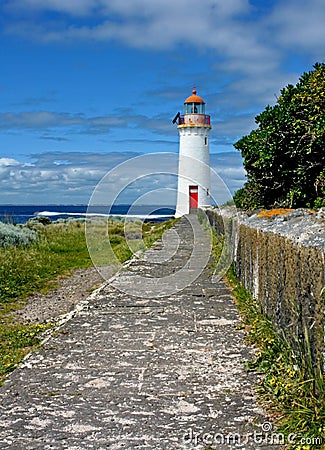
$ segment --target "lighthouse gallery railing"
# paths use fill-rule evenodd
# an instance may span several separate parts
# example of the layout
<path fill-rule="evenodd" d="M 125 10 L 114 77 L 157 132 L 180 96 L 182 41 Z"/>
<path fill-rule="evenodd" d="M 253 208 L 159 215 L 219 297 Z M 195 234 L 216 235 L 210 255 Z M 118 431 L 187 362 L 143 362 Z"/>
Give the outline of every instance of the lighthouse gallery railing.
<path fill-rule="evenodd" d="M 180 115 L 178 119 L 178 125 L 191 124 L 195 124 L 210 125 L 210 117 L 209 115 L 201 114 L 189 114 L 185 116 L 184 115 Z"/>

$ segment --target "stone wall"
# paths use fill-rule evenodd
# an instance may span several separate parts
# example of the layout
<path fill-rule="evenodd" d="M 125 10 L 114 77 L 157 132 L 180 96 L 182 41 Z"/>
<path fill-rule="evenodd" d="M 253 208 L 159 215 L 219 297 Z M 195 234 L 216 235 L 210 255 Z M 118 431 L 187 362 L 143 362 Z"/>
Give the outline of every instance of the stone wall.
<path fill-rule="evenodd" d="M 239 279 L 245 287 L 260 303 L 263 311 L 270 317 L 277 328 L 282 331 L 286 340 L 290 343 L 301 363 L 307 363 L 311 359 L 315 371 L 324 370 L 324 326 L 325 246 L 325 213 L 323 209 L 316 213 L 304 210 L 285 211 L 281 214 L 257 213 L 249 217 L 230 208 L 208 210 L 207 214 L 211 224 L 219 234 L 224 234 L 226 229 L 231 239 L 235 271 Z"/>

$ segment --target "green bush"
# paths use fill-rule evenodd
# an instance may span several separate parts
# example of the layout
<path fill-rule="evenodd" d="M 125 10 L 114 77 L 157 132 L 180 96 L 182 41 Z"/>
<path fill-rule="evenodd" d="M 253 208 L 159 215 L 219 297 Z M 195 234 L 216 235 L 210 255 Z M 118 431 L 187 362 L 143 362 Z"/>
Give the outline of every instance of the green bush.
<path fill-rule="evenodd" d="M 28 246 L 35 242 L 37 238 L 37 233 L 29 228 L 24 228 L 11 224 L 7 224 L 0 222 L 0 247 L 6 248 L 12 246 L 16 247 L 19 246 Z"/>
<path fill-rule="evenodd" d="M 255 210 L 263 207 L 263 194 L 260 189 L 258 185 L 252 181 L 250 181 L 245 184 L 245 186 L 237 191 L 234 195 L 233 199 L 236 207 L 246 210 Z"/>
<path fill-rule="evenodd" d="M 263 112 L 254 118 L 259 127 L 233 145 L 240 151 L 244 159 L 244 164 L 247 174 L 248 182 L 245 186 L 235 197 L 237 201 L 236 206 L 244 205 L 249 209 L 254 209 L 257 203 L 264 208 L 280 207 L 291 208 L 324 206 L 325 200 L 325 181 L 324 177 L 325 155 L 324 149 L 325 145 L 325 63 L 314 65 L 314 70 L 304 73 L 296 85 L 289 85 L 281 90 L 281 94 L 274 106 L 268 105 Z M 255 189 L 261 194 L 258 203 L 256 200 Z"/>
<path fill-rule="evenodd" d="M 38 229 L 43 227 L 44 226 L 49 225 L 52 223 L 50 218 L 43 216 L 35 216 L 27 221 L 25 225 L 28 228 L 37 230 Z"/>
<path fill-rule="evenodd" d="M 321 172 L 321 173 L 316 180 L 315 185 L 317 196 L 314 203 L 313 207 L 318 208 L 325 207 L 325 172 Z"/>

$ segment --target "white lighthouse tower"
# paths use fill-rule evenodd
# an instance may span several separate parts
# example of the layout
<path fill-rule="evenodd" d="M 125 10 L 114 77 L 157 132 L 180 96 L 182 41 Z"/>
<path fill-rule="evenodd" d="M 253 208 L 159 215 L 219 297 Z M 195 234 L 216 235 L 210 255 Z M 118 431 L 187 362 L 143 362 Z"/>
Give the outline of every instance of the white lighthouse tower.
<path fill-rule="evenodd" d="M 205 101 L 193 90 L 192 95 L 187 98 L 184 103 L 184 115 L 178 113 L 173 122 L 178 124 L 178 128 L 180 139 L 179 150 L 178 183 L 177 202 L 175 216 L 179 217 L 189 213 L 194 212 L 199 208 L 207 207 L 211 205 L 210 194 L 210 163 L 209 148 L 210 116 L 205 114 Z"/>

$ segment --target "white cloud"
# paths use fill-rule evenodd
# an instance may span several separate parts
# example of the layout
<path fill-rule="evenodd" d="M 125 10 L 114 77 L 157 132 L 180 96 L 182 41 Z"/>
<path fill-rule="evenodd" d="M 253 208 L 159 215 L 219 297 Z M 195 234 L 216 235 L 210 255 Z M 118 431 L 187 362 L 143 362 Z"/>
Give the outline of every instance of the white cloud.
<path fill-rule="evenodd" d="M 238 111 L 242 107 L 246 108 L 256 102 L 261 105 L 271 102 L 286 82 L 286 75 L 282 75 L 280 67 L 284 55 L 277 41 L 280 39 L 292 43 L 285 35 L 286 30 L 295 29 L 296 20 L 299 27 L 301 14 L 290 14 L 294 1 L 290 0 L 288 7 L 276 1 L 273 9 L 259 17 L 256 13 L 256 8 L 247 0 L 151 0 L 77 0 L 68 2 L 64 0 L 16 0 L 10 3 L 15 6 L 16 16 L 13 13 L 6 29 L 8 33 L 19 34 L 28 39 L 34 38 L 38 41 L 53 42 L 114 42 L 121 43 L 131 48 L 157 50 L 172 50 L 180 57 L 178 50 L 180 44 L 192 48 L 194 62 L 197 52 L 208 50 L 213 52 L 216 62 L 212 64 L 210 76 L 212 80 L 216 73 L 222 73 L 225 78 L 231 79 L 231 84 L 222 88 L 225 94 L 223 99 L 226 110 Z M 145 117 L 129 115 L 124 123 L 122 119 L 114 121 L 112 117 L 94 118 L 66 114 L 56 115 L 44 112 L 35 113 L 29 117 L 4 117 L 5 122 L 19 123 L 19 119 L 27 126 L 30 119 L 30 126 L 59 126 L 82 127 L 82 132 L 97 134 L 113 127 L 127 125 L 132 122 L 141 128 L 150 128 L 155 133 L 170 134 L 168 120 L 162 121 L 159 117 L 149 120 Z M 19 11 L 23 11 L 31 7 L 35 15 L 19 15 Z M 58 12 L 57 19 L 50 17 L 42 14 L 47 11 Z M 322 9 L 319 0 L 313 0 L 318 6 L 318 13 Z M 39 20 L 34 19 L 39 13 Z"/>
<path fill-rule="evenodd" d="M 119 42 L 133 48 L 166 49 L 175 49 L 179 44 L 191 46 L 195 50 L 213 49 L 221 60 L 217 64 L 226 71 L 256 77 L 257 85 L 266 74 L 274 73 L 278 68 L 284 56 L 282 46 L 302 51 L 307 50 L 314 55 L 319 55 L 323 50 L 323 44 L 325 36 L 324 19 L 324 0 L 311 0 L 307 2 L 303 0 L 274 1 L 273 7 L 258 16 L 258 8 L 247 0 L 167 0 L 46 0 L 14 0 L 7 3 L 7 11 L 11 12 L 10 19 L 6 23 L 5 32 L 22 35 L 29 39 L 33 38 L 39 41 L 88 41 Z M 49 11 L 57 13 L 56 17 L 42 14 Z M 30 10 L 34 13 L 29 15 L 25 12 Z"/>
<path fill-rule="evenodd" d="M 6 197 L 9 201 L 13 201 L 13 195 L 17 196 L 15 200 L 17 204 L 24 203 L 23 199 L 27 197 L 37 203 L 44 201 L 47 203 L 52 201 L 58 203 L 62 202 L 70 203 L 76 201 L 87 202 L 92 191 L 95 186 L 111 167 L 135 155 L 130 153 L 112 154 L 96 154 L 79 152 L 62 154 L 55 152 L 49 152 L 38 155 L 34 155 L 35 161 L 33 164 L 28 164 L 7 158 L 0 158 L 0 185 L 1 203 L 6 203 Z M 61 164 L 60 158 L 64 158 Z M 1 164 L 4 160 L 5 164 Z"/>
<path fill-rule="evenodd" d="M 228 146 L 255 126 L 254 117 L 269 103 L 274 103 L 281 88 L 287 84 L 297 82 L 299 73 L 284 73 L 283 64 L 290 52 L 308 52 L 306 59 L 323 54 L 325 35 L 324 19 L 325 5 L 324 0 L 298 0 L 276 1 L 261 13 L 260 7 L 254 7 L 258 2 L 242 0 L 53 0 L 10 0 L 5 5 L 7 15 L 3 31 L 41 42 L 80 43 L 98 42 L 123 44 L 130 48 L 156 50 L 169 51 L 170 58 L 175 58 L 168 68 L 170 76 L 165 78 L 160 85 L 160 94 L 151 86 L 147 86 L 147 95 L 155 99 L 162 94 L 168 106 L 176 96 L 176 90 L 172 91 L 171 83 L 189 83 L 188 77 L 204 80 L 205 85 L 210 85 L 210 92 L 207 101 L 213 124 L 211 135 L 211 144 Z M 76 113 L 45 111 L 8 112 L 0 114 L 0 129 L 7 131 L 39 132 L 39 138 L 60 142 L 68 139 L 73 134 L 106 134 L 117 129 L 124 129 L 118 142 L 149 141 L 153 133 L 164 137 L 161 141 L 151 140 L 153 147 L 159 142 L 167 148 L 168 137 L 174 136 L 175 140 L 168 144 L 176 147 L 177 133 L 170 123 L 171 118 L 164 114 L 148 117 L 133 110 L 116 110 L 111 115 L 95 116 Z M 84 180 L 89 180 L 89 187 L 103 172 L 103 167 L 111 166 L 107 158 L 93 154 L 67 154 L 60 163 L 62 156 L 46 153 L 38 156 L 35 164 L 42 172 L 30 168 L 28 173 L 33 184 L 37 177 L 39 183 L 46 179 L 57 181 L 56 189 L 63 193 L 61 186 L 65 186 L 67 191 L 73 189 L 81 195 L 76 186 Z M 239 168 L 237 173 L 226 160 L 223 172 L 232 185 L 241 182 L 243 174 Z M 205 52 L 209 54 L 209 62 L 203 67 L 195 67 Z M 10 179 L 24 183 L 25 172 L 18 173 Z M 188 51 L 190 47 L 193 65 L 188 75 Z M 19 162 L 6 164 L 0 160 L 0 167 L 13 166 L 20 170 Z M 134 67 L 136 77 L 145 69 Z M 110 154 L 108 158 L 116 163 L 118 158 Z M 238 159 L 231 164 L 240 164 Z M 154 73 L 156 68 L 149 68 Z"/>
<path fill-rule="evenodd" d="M 21 12 L 25 14 L 32 11 L 45 10 L 71 14 L 71 15 L 80 16 L 87 14 L 89 14 L 96 5 L 98 1 L 90 0 L 46 0 L 46 3 L 42 0 L 12 0 L 6 5 L 6 9 L 17 14 Z"/>
<path fill-rule="evenodd" d="M 131 201 L 152 191 L 158 189 L 158 200 L 160 188 L 175 191 L 176 187 L 177 159 L 177 154 L 163 154 L 162 158 L 158 154 L 147 155 L 142 159 L 134 160 L 110 172 L 120 164 L 136 156 L 136 153 L 112 153 L 104 154 L 100 153 L 74 152 L 67 153 L 49 152 L 34 156 L 35 160 L 32 165 L 8 158 L 0 158 L 0 195 L 1 203 L 8 203 L 12 202 L 17 204 L 32 203 L 38 204 L 47 203 L 88 203 L 92 193 L 97 185 L 103 177 L 110 173 L 105 183 L 106 192 L 115 192 L 118 186 L 122 187 L 132 181 L 127 190 L 121 194 L 120 198 L 124 202 Z M 238 152 L 211 155 L 211 166 L 222 178 L 231 193 L 244 183 L 244 175 L 241 158 Z M 150 175 L 136 180 L 134 174 L 139 172 Z M 155 194 L 150 194 L 149 199 Z"/>
<path fill-rule="evenodd" d="M 4 158 L 0 158 L 0 167 L 2 166 L 6 167 L 11 166 L 15 166 L 20 164 L 19 161 L 16 160 L 12 158 L 6 158 L 2 157 Z"/>
<path fill-rule="evenodd" d="M 76 114 L 60 113 L 48 111 L 25 111 L 27 112 L 11 113 L 0 113 L 0 128 L 8 130 L 19 129 L 45 130 L 60 127 L 70 128 L 79 127 L 83 128 L 85 132 L 93 133 L 98 132 L 103 132 L 107 133 L 110 127 L 122 127 L 126 125 L 126 118 L 124 117 L 109 116 L 95 117 L 87 117 L 82 114 Z"/>
<path fill-rule="evenodd" d="M 260 14 L 256 13 L 261 9 L 248 0 L 151 0 L 47 0 L 12 0 L 7 7 L 12 13 L 5 28 L 6 32 L 21 35 L 28 39 L 49 42 L 118 42 L 135 49 L 170 50 L 176 51 L 179 45 L 191 47 L 195 59 L 195 52 L 208 50 L 214 52 L 216 61 L 211 70 L 211 76 L 220 71 L 232 78 L 232 90 L 224 89 L 230 94 L 238 95 L 239 102 L 246 98 L 251 104 L 257 97 L 262 105 L 270 101 L 288 79 L 288 74 L 282 75 L 281 65 L 286 56 L 283 48 L 300 50 L 307 49 L 313 56 L 323 52 L 323 44 L 325 36 L 324 17 L 324 0 L 313 0 L 306 2 L 302 0 L 274 1 L 274 5 Z M 51 124 L 51 119 L 77 126 L 83 119 L 79 117 L 65 115 L 54 117 L 34 113 L 32 120 Z M 94 132 L 104 126 L 115 126 L 110 119 L 103 117 L 101 123 L 93 118 L 92 125 Z M 49 11 L 56 12 L 57 16 L 42 14 Z M 33 9 L 34 14 L 29 15 L 22 12 Z"/>
<path fill-rule="evenodd" d="M 48 111 L 27 111 L 14 113 L 12 112 L 0 113 L 0 130 L 9 133 L 18 130 L 31 133 L 36 133 L 40 139 L 61 142 L 66 142 L 72 139 L 72 135 L 101 135 L 106 136 L 113 131 L 118 129 L 124 131 L 125 138 L 120 140 L 121 145 L 125 142 L 140 142 L 137 133 L 133 133 L 133 137 L 129 140 L 129 135 L 125 133 L 126 130 L 135 130 L 139 129 L 151 135 L 151 139 L 142 140 L 147 143 L 150 143 L 155 146 L 160 143 L 166 146 L 171 144 L 166 139 L 158 141 L 153 135 L 168 136 L 174 136 L 176 139 L 177 133 L 171 123 L 171 116 L 167 114 L 150 117 L 140 114 L 136 114 L 131 110 L 127 112 L 113 111 L 111 116 L 88 116 L 78 113 L 73 114 Z"/>
<path fill-rule="evenodd" d="M 80 9 L 77 1 L 52 0 L 45 2 L 41 0 L 15 0 L 16 10 L 30 8 L 41 13 L 45 10 L 70 15 L 66 20 L 46 21 L 45 17 L 37 21 L 24 17 L 13 21 L 6 31 L 15 34 L 22 34 L 28 39 L 32 38 L 49 42 L 54 41 L 62 42 L 83 41 L 119 42 L 136 49 L 171 50 L 181 44 L 189 46 L 196 50 L 209 49 L 215 51 L 219 58 L 218 70 L 223 69 L 228 73 L 248 74 L 250 77 L 253 72 L 257 85 L 268 72 L 276 67 L 280 58 L 279 52 L 264 39 L 266 28 L 251 18 L 255 8 L 246 0 L 177 0 L 106 0 L 80 1 Z M 97 20 L 79 21 L 80 11 L 90 19 L 94 18 Z"/>
<path fill-rule="evenodd" d="M 76 7 L 77 2 L 53 0 L 45 2 L 40 0 L 15 0 L 16 10 L 25 10 L 31 7 L 40 13 L 45 10 L 71 14 L 68 22 L 59 20 L 53 24 L 53 20 L 48 22 L 34 22 L 25 17 L 7 27 L 7 31 L 47 41 L 81 40 L 114 41 L 120 41 L 131 47 L 159 49 L 170 49 L 179 44 L 188 44 L 197 48 L 210 48 L 218 50 L 226 57 L 238 57 L 251 61 L 266 57 L 265 53 L 270 51 L 265 44 L 258 41 L 258 29 L 253 22 L 246 22 L 253 9 L 247 0 L 203 0 L 199 2 L 195 0 L 127 0 L 123 1 L 111 0 L 83 1 Z M 85 22 L 77 21 L 80 11 L 91 18 L 94 14 L 96 18 L 95 25 L 90 25 Z"/>
<path fill-rule="evenodd" d="M 249 9 L 249 4 L 248 0 L 228 0 L 225 2 L 222 0 L 203 0 L 199 3 L 195 0 L 180 0 L 176 2 L 173 0 L 158 0 L 154 1 L 148 0 L 125 0 L 122 2 L 119 0 L 68 0 L 48 0 L 45 2 L 42 0 L 12 0 L 6 4 L 6 9 L 17 14 L 21 11 L 25 14 L 27 10 L 40 11 L 54 11 L 58 13 L 66 13 L 75 16 L 96 14 L 103 17 L 109 17 L 113 15 L 125 18 L 146 18 L 151 19 L 159 16 L 163 18 L 168 17 L 172 20 L 172 15 L 185 18 L 197 15 L 198 19 L 202 15 L 217 14 L 224 18 L 241 13 L 246 13 Z"/>
<path fill-rule="evenodd" d="M 325 5 L 324 0 L 288 0 L 284 2 L 279 2 L 278 6 L 274 10 L 269 20 L 270 24 L 274 29 L 274 38 L 277 43 L 284 47 L 293 49 L 297 52 L 302 52 L 306 51 L 316 58 L 320 58 L 321 63 L 324 59 L 324 52 L 325 30 L 324 24 L 325 20 Z"/>

